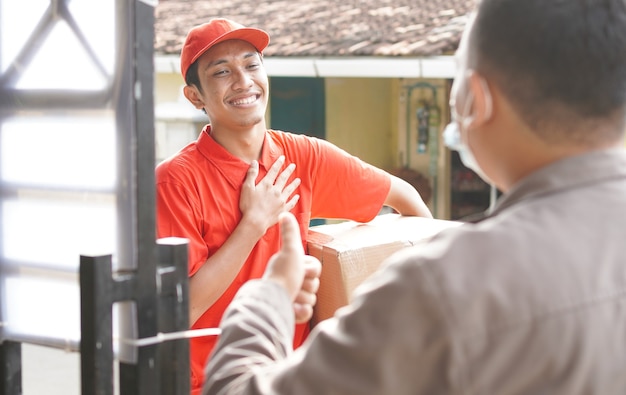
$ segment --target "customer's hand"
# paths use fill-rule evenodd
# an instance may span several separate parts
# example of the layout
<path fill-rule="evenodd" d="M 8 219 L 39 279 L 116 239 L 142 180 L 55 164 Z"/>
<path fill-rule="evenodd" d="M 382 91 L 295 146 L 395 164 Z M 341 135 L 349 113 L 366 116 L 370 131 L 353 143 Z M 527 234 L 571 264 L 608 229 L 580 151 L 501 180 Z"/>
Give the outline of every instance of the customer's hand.
<path fill-rule="evenodd" d="M 281 249 L 271 257 L 264 275 L 265 279 L 277 282 L 285 288 L 293 303 L 296 322 L 301 323 L 309 321 L 312 316 L 314 306 L 317 300 L 316 295 L 319 285 L 319 278 L 321 271 L 321 263 L 315 258 L 304 253 L 298 224 L 294 216 L 290 213 L 284 213 L 280 215 Z"/>

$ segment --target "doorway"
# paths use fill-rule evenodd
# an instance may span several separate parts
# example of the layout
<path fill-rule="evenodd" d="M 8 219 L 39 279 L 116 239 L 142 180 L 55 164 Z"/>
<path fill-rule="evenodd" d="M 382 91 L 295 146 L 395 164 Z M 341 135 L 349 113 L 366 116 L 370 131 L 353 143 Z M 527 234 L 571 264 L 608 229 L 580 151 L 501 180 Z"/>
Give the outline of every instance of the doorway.
<path fill-rule="evenodd" d="M 300 134 L 304 134 L 325 139 L 325 98 L 324 79 L 318 78 L 271 77 L 270 118 L 271 128 Z"/>
<path fill-rule="evenodd" d="M 318 78 L 272 77 L 270 82 L 271 86 L 270 93 L 270 128 L 325 139 L 325 96 L 324 79 Z M 322 219 L 314 219 L 310 221 L 310 226 L 320 225 L 326 222 Z"/>

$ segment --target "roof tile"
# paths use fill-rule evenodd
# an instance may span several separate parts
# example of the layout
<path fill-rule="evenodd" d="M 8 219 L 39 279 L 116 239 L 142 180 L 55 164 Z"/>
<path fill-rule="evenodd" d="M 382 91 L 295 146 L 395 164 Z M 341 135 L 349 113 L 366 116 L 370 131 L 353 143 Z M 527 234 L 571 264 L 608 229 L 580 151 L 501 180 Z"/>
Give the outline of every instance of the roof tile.
<path fill-rule="evenodd" d="M 333 0 L 182 0 L 160 0 L 156 9 L 155 38 L 155 51 L 161 54 L 179 54 L 185 37 L 190 28 L 218 16 L 232 19 L 247 26 L 257 27 L 267 31 L 271 37 L 270 44 L 264 52 L 266 56 L 430 56 L 452 53 L 456 49 L 469 12 L 474 8 L 475 0 L 344 0 L 340 2 Z"/>

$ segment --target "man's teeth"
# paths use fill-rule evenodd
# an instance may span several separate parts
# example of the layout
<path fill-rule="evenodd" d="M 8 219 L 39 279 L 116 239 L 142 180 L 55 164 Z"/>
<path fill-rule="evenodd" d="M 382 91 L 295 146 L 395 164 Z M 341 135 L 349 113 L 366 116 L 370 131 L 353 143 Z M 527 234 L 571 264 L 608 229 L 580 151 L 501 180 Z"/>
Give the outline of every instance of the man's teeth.
<path fill-rule="evenodd" d="M 251 96 L 249 97 L 233 101 L 232 104 L 235 105 L 241 105 L 250 104 L 256 101 L 256 96 Z"/>

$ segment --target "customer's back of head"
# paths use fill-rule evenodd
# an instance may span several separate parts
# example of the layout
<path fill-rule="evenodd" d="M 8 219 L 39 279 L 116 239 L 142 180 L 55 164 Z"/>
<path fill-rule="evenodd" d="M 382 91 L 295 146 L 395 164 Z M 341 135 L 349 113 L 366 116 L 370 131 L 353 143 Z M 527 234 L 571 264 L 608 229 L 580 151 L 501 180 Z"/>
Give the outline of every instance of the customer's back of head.
<path fill-rule="evenodd" d="M 502 190 L 503 195 L 485 219 L 441 235 L 429 247 L 443 252 L 434 259 L 421 257 L 416 248 L 415 260 L 430 270 L 428 274 L 439 292 L 435 300 L 444 300 L 451 337 L 451 376 L 469 393 L 530 394 L 621 394 L 626 393 L 626 353 L 626 245 L 623 241 L 626 218 L 626 156 L 624 152 L 624 134 L 626 127 L 626 0 L 482 0 L 457 50 L 457 73 L 451 94 L 452 113 L 460 139 L 459 149 L 478 173 Z"/>
<path fill-rule="evenodd" d="M 546 142 L 552 144 L 577 144 L 591 148 L 609 145 L 622 138 L 626 120 L 626 2 L 622 0 L 580 0 L 482 0 L 472 34 L 469 64 L 479 72 L 490 76 L 508 98 L 527 126 Z"/>

